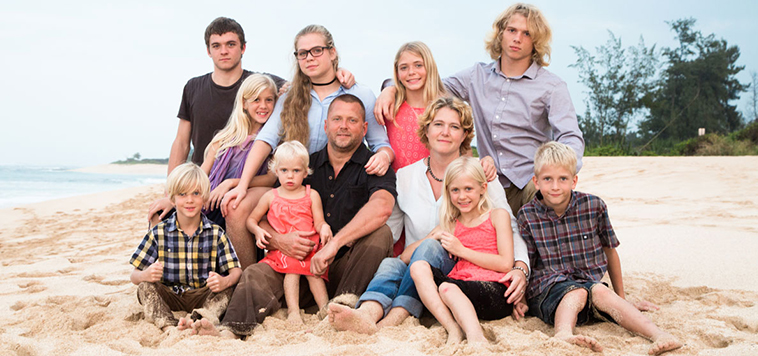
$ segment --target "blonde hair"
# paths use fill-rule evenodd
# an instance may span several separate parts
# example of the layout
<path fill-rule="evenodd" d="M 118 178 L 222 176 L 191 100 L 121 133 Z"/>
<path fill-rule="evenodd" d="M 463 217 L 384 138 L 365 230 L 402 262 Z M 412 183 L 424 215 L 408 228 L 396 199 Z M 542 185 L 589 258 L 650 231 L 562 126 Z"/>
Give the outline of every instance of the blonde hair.
<path fill-rule="evenodd" d="M 308 175 L 312 174 L 312 169 L 309 168 L 309 155 L 308 151 L 303 144 L 298 141 L 288 141 L 279 145 L 276 149 L 272 158 L 269 163 L 269 171 L 275 172 L 282 162 L 296 159 L 300 159 Z"/>
<path fill-rule="evenodd" d="M 534 164 L 534 172 L 535 176 L 538 176 L 544 165 L 556 166 L 564 168 L 570 172 L 572 176 L 576 175 L 577 159 L 576 152 L 570 147 L 564 144 L 554 141 L 550 141 L 540 146 L 535 153 Z"/>
<path fill-rule="evenodd" d="M 492 30 L 485 40 L 485 48 L 489 53 L 492 59 L 495 60 L 501 56 L 503 50 L 502 45 L 502 34 L 511 18 L 516 14 L 521 15 L 526 18 L 527 26 L 533 45 L 532 60 L 541 66 L 546 67 L 550 64 L 551 56 L 551 44 L 552 36 L 550 26 L 538 8 L 534 5 L 521 3 L 516 3 L 499 15 L 492 25 Z"/>
<path fill-rule="evenodd" d="M 446 90 L 442 82 L 438 72 L 436 63 L 428 46 L 422 42 L 418 41 L 403 44 L 396 54 L 394 61 L 393 79 L 396 86 L 394 114 L 396 114 L 402 104 L 406 99 L 406 88 L 403 83 L 399 80 L 398 73 L 398 62 L 403 53 L 408 52 L 420 57 L 422 60 L 426 71 L 425 84 L 423 90 L 423 100 L 426 105 L 436 98 L 446 94 Z M 398 126 L 397 122 L 393 121 L 396 126 Z"/>
<path fill-rule="evenodd" d="M 310 92 L 312 88 L 311 80 L 300 68 L 299 61 L 295 61 L 295 72 L 289 92 L 284 101 L 282 111 L 280 116 L 282 125 L 279 134 L 282 141 L 287 141 L 296 140 L 301 142 L 304 146 L 308 146 L 309 140 L 310 128 L 308 122 L 308 114 L 311 104 L 311 96 Z M 297 42 L 303 36 L 313 33 L 321 34 L 324 38 L 325 42 L 325 46 L 330 47 L 337 54 L 333 38 L 330 32 L 324 27 L 320 25 L 309 25 L 298 32 L 295 38 L 294 43 L 295 50 L 297 50 Z M 332 62 L 333 71 L 336 71 L 339 63 L 339 56 L 337 55 Z M 329 54 L 329 49 L 327 49 L 325 54 Z"/>
<path fill-rule="evenodd" d="M 438 97 L 428 105 L 424 112 L 418 119 L 418 125 L 417 134 L 421 142 L 429 149 L 429 143 L 427 133 L 428 127 L 434 119 L 440 109 L 447 108 L 457 113 L 460 119 L 461 128 L 466 132 L 466 136 L 460 146 L 459 151 L 462 155 L 469 151 L 471 142 L 474 136 L 474 126 L 472 110 L 470 106 L 458 98 L 444 97 Z"/>
<path fill-rule="evenodd" d="M 274 95 L 274 100 L 278 99 L 278 91 L 275 83 L 269 76 L 260 74 L 253 74 L 243 81 L 236 95 L 235 100 L 234 107 L 226 125 L 222 130 L 215 134 L 211 142 L 206 146 L 205 155 L 214 144 L 219 144 L 216 154 L 216 158 L 220 157 L 227 149 L 241 145 L 247 138 L 250 134 L 252 126 L 253 119 L 244 109 L 244 103 L 249 100 L 253 100 L 259 97 L 266 89 L 270 89 Z"/>
<path fill-rule="evenodd" d="M 450 184 L 460 177 L 464 176 L 472 178 L 482 186 L 487 182 L 486 176 L 480 163 L 476 158 L 465 156 L 461 156 L 449 164 L 445 172 L 443 187 L 442 202 L 439 211 L 440 226 L 445 232 L 454 233 L 456 221 L 460 216 L 461 212 L 452 202 L 449 189 Z M 488 192 L 485 190 L 481 197 L 477 206 L 478 211 L 482 214 L 489 212 L 492 206 Z"/>
<path fill-rule="evenodd" d="M 202 169 L 194 163 L 188 162 L 178 166 L 168 175 L 166 184 L 169 197 L 172 202 L 174 202 L 174 197 L 179 194 L 192 192 L 197 189 L 202 193 L 202 197 L 204 202 L 209 199 L 210 191 L 210 182 L 208 177 Z"/>

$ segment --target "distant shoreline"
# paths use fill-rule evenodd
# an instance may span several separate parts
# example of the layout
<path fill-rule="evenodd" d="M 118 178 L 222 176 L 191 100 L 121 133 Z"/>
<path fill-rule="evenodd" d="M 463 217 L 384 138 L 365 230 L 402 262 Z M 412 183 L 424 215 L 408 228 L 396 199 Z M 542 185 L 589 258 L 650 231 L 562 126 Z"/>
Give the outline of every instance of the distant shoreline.
<path fill-rule="evenodd" d="M 86 173 L 111 174 L 121 174 L 144 175 L 156 175 L 165 176 L 167 171 L 167 165 L 163 164 L 105 164 L 74 169 L 70 171 Z"/>

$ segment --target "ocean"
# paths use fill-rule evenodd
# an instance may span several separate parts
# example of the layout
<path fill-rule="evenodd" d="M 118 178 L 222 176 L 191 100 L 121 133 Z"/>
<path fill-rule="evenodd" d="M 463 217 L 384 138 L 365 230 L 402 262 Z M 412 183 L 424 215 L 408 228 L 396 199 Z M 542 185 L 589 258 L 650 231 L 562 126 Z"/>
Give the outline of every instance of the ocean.
<path fill-rule="evenodd" d="M 80 167 L 0 165 L 0 208 L 10 208 L 26 204 L 80 195 L 88 194 L 125 188 L 155 184 L 165 182 L 165 175 L 147 175 L 87 173 L 71 171 Z"/>

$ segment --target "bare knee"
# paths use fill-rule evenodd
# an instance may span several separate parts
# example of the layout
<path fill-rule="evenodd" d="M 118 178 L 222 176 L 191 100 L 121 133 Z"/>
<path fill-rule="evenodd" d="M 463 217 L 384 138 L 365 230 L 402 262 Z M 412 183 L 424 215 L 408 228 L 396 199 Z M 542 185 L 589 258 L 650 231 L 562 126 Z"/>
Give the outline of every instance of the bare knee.
<path fill-rule="evenodd" d="M 611 299 L 617 295 L 603 284 L 595 284 L 591 289 L 591 297 L 593 304 L 603 303 Z"/>
<path fill-rule="evenodd" d="M 460 289 L 457 285 L 450 283 L 446 282 L 442 282 L 438 288 L 438 293 L 439 291 L 440 296 L 443 300 L 444 301 L 448 300 L 451 296 L 453 294 L 460 291 Z"/>
<path fill-rule="evenodd" d="M 425 276 L 429 274 L 431 270 L 429 263 L 425 261 L 417 261 L 410 265 L 410 269 L 411 277 L 415 280 L 420 277 Z"/>
<path fill-rule="evenodd" d="M 582 310 L 586 306 L 588 294 L 587 290 L 582 288 L 578 288 L 567 293 L 563 298 L 559 304 L 562 305 L 578 312 Z"/>

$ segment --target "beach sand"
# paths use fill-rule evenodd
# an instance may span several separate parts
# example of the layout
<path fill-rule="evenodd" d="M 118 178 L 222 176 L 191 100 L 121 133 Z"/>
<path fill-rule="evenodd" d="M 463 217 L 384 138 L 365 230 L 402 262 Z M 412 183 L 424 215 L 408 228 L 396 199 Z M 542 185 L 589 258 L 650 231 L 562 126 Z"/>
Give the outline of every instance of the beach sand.
<path fill-rule="evenodd" d="M 481 355 L 494 354 L 545 355 L 590 355 L 591 351 L 551 339 L 552 329 L 532 316 L 517 322 L 509 318 L 482 324 L 494 342 L 484 347 L 444 345 L 446 333 L 437 323 L 427 328 L 411 317 L 399 327 L 386 328 L 371 336 L 336 331 L 313 315 L 306 315 L 304 328 L 289 326 L 282 311 L 269 318 L 245 341 L 193 336 L 172 328 L 165 333 L 143 320 L 134 285 L 129 282 L 129 257 L 148 229 L 145 217 L 148 205 L 163 192 L 161 184 L 33 204 L 0 211 L 0 355 L 96 354 L 101 355 L 215 354 L 296 355 Z M 605 200 L 618 237 L 627 298 L 650 300 L 662 309 L 646 313 L 656 324 L 680 338 L 687 345 L 671 355 L 758 355 L 758 279 L 753 275 L 758 269 L 758 157 L 639 157 L 617 158 L 589 157 L 579 176 L 578 190 L 597 194 Z M 576 328 L 578 333 L 593 336 L 605 347 L 605 355 L 646 355 L 650 342 L 608 322 Z"/>

